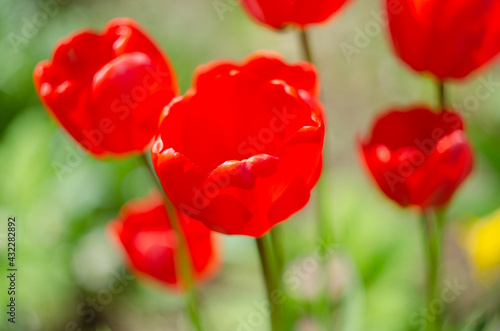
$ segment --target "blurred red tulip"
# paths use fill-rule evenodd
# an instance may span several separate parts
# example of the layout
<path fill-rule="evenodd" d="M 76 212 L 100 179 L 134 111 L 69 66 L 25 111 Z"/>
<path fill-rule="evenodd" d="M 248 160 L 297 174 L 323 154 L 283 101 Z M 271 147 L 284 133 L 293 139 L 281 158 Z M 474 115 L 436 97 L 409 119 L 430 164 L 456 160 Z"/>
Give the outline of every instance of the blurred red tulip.
<path fill-rule="evenodd" d="M 388 10 L 390 29 L 395 49 L 400 58 L 417 72 L 429 72 L 438 78 L 443 80 L 449 78 L 464 78 L 493 59 L 500 51 L 500 1 L 490 0 L 383 0 L 387 2 Z M 399 6 L 394 6 L 395 2 L 399 2 Z"/>
<path fill-rule="evenodd" d="M 109 224 L 110 233 L 124 251 L 131 267 L 142 275 L 152 278 L 175 289 L 182 289 L 181 265 L 178 259 L 179 242 L 178 237 L 173 229 L 160 193 L 155 192 L 143 199 L 129 202 L 123 206 L 117 219 Z M 201 282 L 211 277 L 217 272 L 219 265 L 219 256 L 215 234 L 205 227 L 201 222 L 191 219 L 182 213 L 177 212 L 189 250 L 192 263 L 194 277 L 197 282 Z"/>
<path fill-rule="evenodd" d="M 33 76 L 36 89 L 47 109 L 77 142 L 91 153 L 97 156 L 109 154 L 119 155 L 144 151 L 155 135 L 161 111 L 179 91 L 174 72 L 167 58 L 133 20 L 125 18 L 111 20 L 101 34 L 88 30 L 84 30 L 62 39 L 56 47 L 51 61 L 43 61 L 36 66 Z"/>
<path fill-rule="evenodd" d="M 382 190 L 387 196 L 403 206 L 414 205 L 423 209 L 442 206 L 446 204 L 460 185 L 471 172 L 473 165 L 473 153 L 463 128 L 463 121 L 457 114 L 446 111 L 438 114 L 426 108 L 415 108 L 407 111 L 392 111 L 385 114 L 376 120 L 370 137 L 361 142 L 362 156 L 367 167 Z"/>
<path fill-rule="evenodd" d="M 288 25 L 294 25 L 302 28 L 310 24 L 319 23 L 326 21 L 344 5 L 349 0 L 297 0 L 293 1 L 287 0 L 243 0 L 242 3 L 245 9 L 258 21 L 273 28 L 278 29 L 284 28 Z"/>
<path fill-rule="evenodd" d="M 227 61 L 212 62 L 197 69 L 192 89 L 184 96 L 175 99 L 164 111 L 158 135 L 152 149 L 153 164 L 166 192 L 176 206 L 189 215 L 202 221 L 212 230 L 227 234 L 237 234 L 258 237 L 305 206 L 309 199 L 311 190 L 318 180 L 322 167 L 322 153 L 324 138 L 323 109 L 317 100 L 318 86 L 315 69 L 310 63 L 305 62 L 292 66 L 284 63 L 276 54 L 255 54 L 240 65 Z"/>

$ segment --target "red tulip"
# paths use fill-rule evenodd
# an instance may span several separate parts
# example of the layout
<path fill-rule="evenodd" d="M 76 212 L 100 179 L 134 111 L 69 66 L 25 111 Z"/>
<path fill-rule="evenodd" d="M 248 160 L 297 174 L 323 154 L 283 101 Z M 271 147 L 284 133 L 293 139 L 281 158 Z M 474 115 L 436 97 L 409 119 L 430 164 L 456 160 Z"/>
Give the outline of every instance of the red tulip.
<path fill-rule="evenodd" d="M 486 64 L 500 52 L 500 2 L 495 0 L 387 0 L 390 29 L 395 49 L 401 59 L 418 72 L 429 72 L 438 78 L 443 80 L 449 78 L 464 78 L 472 72 Z"/>
<path fill-rule="evenodd" d="M 385 114 L 376 120 L 370 137 L 361 142 L 362 155 L 367 167 L 382 190 L 387 196 L 403 206 L 414 205 L 424 209 L 443 206 L 449 201 L 456 190 L 471 172 L 473 165 L 473 153 L 463 128 L 463 121 L 457 114 L 446 111 L 438 114 L 426 108 L 415 108 L 407 111 L 392 111 Z"/>
<path fill-rule="evenodd" d="M 159 131 L 152 149 L 153 163 L 166 192 L 176 206 L 189 215 L 200 220 L 213 230 L 227 234 L 237 234 L 258 237 L 263 235 L 274 226 L 305 206 L 309 199 L 311 190 L 317 181 L 321 171 L 324 130 L 322 107 L 316 99 L 318 88 L 315 69 L 310 63 L 304 62 L 293 66 L 286 64 L 276 55 L 255 54 L 241 65 L 226 61 L 213 62 L 197 68 L 192 89 L 185 95 L 175 99 L 164 111 Z"/>
<path fill-rule="evenodd" d="M 244 7 L 254 18 L 260 22 L 277 29 L 281 29 L 289 25 L 294 25 L 302 28 L 310 24 L 325 22 L 345 4 L 348 0 L 298 0 L 294 1 L 286 0 L 243 0 L 242 3 Z"/>
<path fill-rule="evenodd" d="M 34 71 L 34 81 L 37 92 L 47 109 L 77 142 L 91 153 L 97 156 L 109 154 L 120 155 L 130 153 L 140 153 L 148 146 L 156 132 L 161 111 L 177 93 L 178 89 L 174 72 L 167 58 L 133 20 L 125 18 L 111 20 L 100 34 L 86 29 L 63 39 L 56 45 L 52 60 L 39 62 Z"/>
<path fill-rule="evenodd" d="M 154 279 L 174 289 L 182 289 L 181 263 L 178 259 L 179 253 L 179 239 L 172 226 L 160 193 L 156 192 L 143 199 L 129 202 L 123 206 L 117 219 L 109 224 L 109 231 L 118 244 L 123 249 L 131 267 L 140 274 Z M 193 274 L 196 281 L 201 282 L 208 279 L 214 275 L 218 269 L 219 263 L 219 257 L 215 235 L 200 222 L 192 219 L 181 213 L 177 212 L 189 250 L 193 269 Z"/>

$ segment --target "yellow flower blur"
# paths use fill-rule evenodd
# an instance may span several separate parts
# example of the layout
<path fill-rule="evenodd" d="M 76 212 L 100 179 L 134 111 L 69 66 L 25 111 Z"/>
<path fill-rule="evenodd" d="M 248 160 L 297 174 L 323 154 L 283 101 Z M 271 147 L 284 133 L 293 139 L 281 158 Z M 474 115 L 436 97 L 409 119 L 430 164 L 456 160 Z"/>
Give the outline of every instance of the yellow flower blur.
<path fill-rule="evenodd" d="M 482 275 L 488 274 L 495 271 L 500 270 L 500 209 L 494 213 L 484 218 L 477 221 L 470 229 L 467 234 L 466 240 L 466 244 L 470 259 L 479 274 Z"/>

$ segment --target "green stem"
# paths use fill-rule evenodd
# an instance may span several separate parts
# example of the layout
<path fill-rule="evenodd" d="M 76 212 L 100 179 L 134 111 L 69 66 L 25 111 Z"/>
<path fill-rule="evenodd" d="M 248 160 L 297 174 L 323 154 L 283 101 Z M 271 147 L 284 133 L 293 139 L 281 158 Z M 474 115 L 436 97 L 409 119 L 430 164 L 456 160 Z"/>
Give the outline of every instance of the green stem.
<path fill-rule="evenodd" d="M 193 327 L 197 331 L 202 331 L 204 330 L 200 311 L 198 302 L 199 302 L 194 281 L 193 272 L 193 268 L 189 254 L 186 239 L 184 235 L 176 209 L 164 191 L 155 171 L 151 165 L 146 154 L 142 154 L 142 160 L 148 169 L 155 182 L 163 194 L 166 210 L 170 220 L 173 229 L 179 239 L 179 246 L 178 255 L 176 260 L 180 262 L 180 274 L 187 293 L 187 308 Z"/>
<path fill-rule="evenodd" d="M 325 247 L 327 243 L 331 243 L 333 240 L 333 229 L 328 214 L 324 209 L 322 197 L 326 196 L 331 188 L 323 175 L 319 180 L 317 184 L 316 208 L 317 214 L 317 227 L 318 235 L 322 242 L 321 248 L 324 255 L 329 247 Z M 309 34 L 304 28 L 299 31 L 303 53 L 306 60 L 314 64 L 315 64 L 313 53 L 310 45 Z M 324 321 L 328 329 L 333 329 L 333 322 L 331 314 L 333 307 L 327 290 L 322 298 L 324 309 Z M 326 278 L 329 282 L 330 278 L 328 268 L 328 259 L 323 260 L 323 268 L 326 275 Z M 328 151 L 325 147 L 323 160 L 328 160 L 329 158 Z M 328 139 L 325 139 L 325 145 L 328 145 Z M 323 94 L 321 94 L 320 99 L 323 99 Z"/>
<path fill-rule="evenodd" d="M 284 270 L 285 264 L 284 248 L 283 247 L 281 237 L 281 230 L 279 226 L 273 228 L 270 232 L 270 238 L 272 246 L 272 249 L 274 253 L 276 264 L 277 274 L 278 274 L 280 278 Z"/>
<path fill-rule="evenodd" d="M 260 238 L 256 238 L 256 242 L 262 267 L 263 274 L 265 281 L 268 300 L 271 313 L 271 323 L 272 331 L 283 331 L 281 312 L 281 307 L 279 306 L 279 302 L 276 302 L 276 298 L 280 295 L 279 290 L 279 278 L 274 267 L 275 266 L 275 262 L 270 241 L 268 235 Z"/>
<path fill-rule="evenodd" d="M 440 300 L 439 296 L 440 290 L 439 280 L 440 270 L 440 265 L 442 245 L 442 222 L 441 217 L 436 217 L 437 215 L 433 210 L 425 210 L 422 214 L 422 223 L 424 228 L 425 242 L 427 249 L 427 308 L 431 307 L 434 300 Z M 437 331 L 442 330 L 442 318 L 439 314 L 429 319 L 426 330 L 431 331 Z"/>
<path fill-rule="evenodd" d="M 330 188 L 326 185 L 328 184 L 324 174 L 320 179 L 317 185 L 316 208 L 317 212 L 319 237 L 321 238 L 321 252 L 323 257 L 329 254 L 329 247 L 333 242 L 333 228 L 328 215 L 329 214 L 325 209 L 325 201 L 321 198 L 327 196 Z M 334 330 L 334 320 L 332 314 L 335 309 L 334 305 L 329 295 L 329 291 L 326 291 L 322 297 L 322 304 L 323 310 L 322 314 L 324 322 L 328 330 Z M 327 283 L 327 288 L 329 288 L 329 283 L 334 275 L 331 275 L 329 267 L 329 259 L 323 259 L 322 264 Z M 331 257 L 335 259 L 336 255 Z"/>
<path fill-rule="evenodd" d="M 299 33 L 300 39 L 301 44 L 304 55 L 307 61 L 314 63 L 314 61 L 311 48 L 310 46 L 309 37 L 308 33 L 306 29 L 300 29 Z"/>
<path fill-rule="evenodd" d="M 325 177 L 321 176 L 320 180 L 318 181 L 317 188 L 318 195 L 317 200 L 318 228 L 319 235 L 323 240 L 324 243 L 331 242 L 333 233 L 330 220 L 327 215 L 328 213 L 324 211 L 323 205 L 322 204 L 321 197 L 326 195 L 330 189 L 327 185 L 325 181 Z M 305 29 L 300 29 L 301 42 L 302 46 L 305 57 L 308 61 L 314 64 L 312 53 L 310 45 L 308 33 Z M 325 148 L 324 153 L 324 159 L 328 160 L 328 149 Z M 323 246 L 325 245 L 322 245 L 323 250 L 328 248 Z M 325 145 L 327 142 L 325 140 Z"/>
<path fill-rule="evenodd" d="M 443 80 L 439 80 L 437 86 L 438 84 L 438 95 L 440 110 L 441 111 L 445 109 L 447 104 L 446 95 L 446 88 L 445 83 Z"/>

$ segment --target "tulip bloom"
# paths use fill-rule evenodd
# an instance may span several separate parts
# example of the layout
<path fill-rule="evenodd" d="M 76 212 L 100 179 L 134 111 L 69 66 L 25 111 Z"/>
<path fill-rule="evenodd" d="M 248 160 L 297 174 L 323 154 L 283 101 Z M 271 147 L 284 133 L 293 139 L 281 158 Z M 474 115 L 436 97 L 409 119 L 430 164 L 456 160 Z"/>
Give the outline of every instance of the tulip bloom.
<path fill-rule="evenodd" d="M 392 111 L 385 114 L 376 120 L 370 137 L 364 139 L 361 143 L 362 157 L 368 169 L 384 193 L 402 206 L 414 205 L 424 209 L 443 206 L 449 201 L 453 194 L 470 173 L 473 165 L 473 155 L 471 147 L 464 132 L 462 119 L 456 114 L 447 111 L 437 114 L 426 108 L 416 108 L 406 111 Z"/>
<path fill-rule="evenodd" d="M 273 28 L 278 29 L 284 28 L 288 25 L 293 25 L 302 28 L 311 24 L 325 22 L 345 4 L 348 0 L 298 0 L 294 1 L 286 0 L 243 0 L 242 3 L 245 9 L 258 21 Z"/>
<path fill-rule="evenodd" d="M 200 220 L 212 230 L 227 234 L 235 234 L 259 237 L 306 205 L 310 197 L 310 191 L 316 183 L 321 172 L 324 137 L 323 111 L 317 99 L 318 85 L 315 69 L 312 64 L 305 62 L 292 66 L 285 63 L 275 54 L 255 54 L 241 65 L 226 61 L 213 62 L 200 67 L 196 71 L 192 89 L 185 95 L 174 100 L 163 112 L 159 131 L 152 149 L 153 164 L 167 194 L 175 205 L 189 215 Z"/>
<path fill-rule="evenodd" d="M 160 193 L 155 192 L 143 199 L 129 202 L 123 206 L 117 219 L 109 224 L 110 233 L 117 243 L 124 251 L 130 266 L 140 274 L 154 279 L 174 289 L 182 288 L 181 263 L 178 259 L 179 253 L 179 239 L 172 227 Z M 219 257 L 215 235 L 200 222 L 192 219 L 181 213 L 177 212 L 188 247 L 193 269 L 193 275 L 196 281 L 201 282 L 213 276 L 219 268 Z"/>
<path fill-rule="evenodd" d="M 493 59 L 500 51 L 500 2 L 491 0 L 387 0 L 390 29 L 395 49 L 397 53 L 410 67 L 419 72 L 429 72 L 441 80 L 449 78 L 464 78 Z"/>
<path fill-rule="evenodd" d="M 167 57 L 142 30 L 136 22 L 127 18 L 111 20 L 100 34 L 89 30 L 84 30 L 62 39 L 55 48 L 52 60 L 39 62 L 33 73 L 36 90 L 48 111 L 80 145 L 96 156 L 102 156 L 107 154 L 120 155 L 131 153 L 141 153 L 150 143 L 156 132 L 161 111 L 178 92 L 175 75 Z"/>

